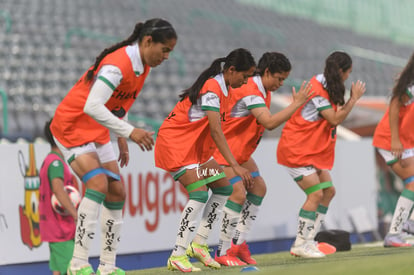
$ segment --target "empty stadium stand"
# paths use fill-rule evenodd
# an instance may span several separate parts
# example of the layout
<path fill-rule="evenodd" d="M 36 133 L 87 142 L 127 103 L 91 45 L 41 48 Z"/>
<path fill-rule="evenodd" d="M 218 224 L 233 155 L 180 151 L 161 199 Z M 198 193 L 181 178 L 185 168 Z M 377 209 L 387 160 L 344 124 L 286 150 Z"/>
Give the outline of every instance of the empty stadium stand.
<path fill-rule="evenodd" d="M 153 70 L 140 95 L 130 112 L 133 123 L 140 126 L 156 128 L 177 102 L 180 91 L 190 85 L 202 70 L 216 58 L 226 55 L 232 49 L 242 47 L 250 49 L 258 60 L 264 51 L 279 51 L 285 53 L 291 60 L 293 67 L 289 80 L 279 92 L 289 93 L 290 87 L 322 71 L 325 58 L 331 51 L 345 49 L 352 55 L 354 62 L 353 72 L 347 85 L 359 78 L 367 82 L 367 96 L 378 97 L 388 97 L 393 79 L 412 53 L 412 48 L 389 37 L 368 34 L 348 27 L 344 24 L 332 24 L 315 20 L 305 14 L 293 14 L 286 8 L 251 5 L 256 1 L 216 0 L 124 0 L 120 1 L 102 0 L 21 0 L 0 0 L 0 90 L 3 94 L 0 108 L 4 118 L 0 123 L 0 136 L 13 140 L 21 137 L 31 140 L 41 136 L 44 122 L 52 116 L 57 105 L 74 83 L 93 62 L 101 50 L 125 38 L 131 33 L 136 22 L 159 16 L 170 21 L 176 29 L 179 39 L 175 50 L 168 61 Z M 369 27 L 375 29 L 375 21 Z M 397 31 L 394 26 L 394 38 Z"/>

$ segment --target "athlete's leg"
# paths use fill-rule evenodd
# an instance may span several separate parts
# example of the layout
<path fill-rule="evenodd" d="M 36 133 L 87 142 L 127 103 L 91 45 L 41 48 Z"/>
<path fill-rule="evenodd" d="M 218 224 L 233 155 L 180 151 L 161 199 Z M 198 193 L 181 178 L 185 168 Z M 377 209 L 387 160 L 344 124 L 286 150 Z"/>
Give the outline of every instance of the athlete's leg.
<path fill-rule="evenodd" d="M 70 163 L 72 169 L 83 182 L 86 188 L 85 194 L 78 208 L 78 216 L 75 239 L 74 251 L 70 266 L 71 272 L 84 268 L 88 268 L 88 261 L 90 245 L 91 240 L 94 239 L 99 212 L 107 192 L 108 184 L 107 176 L 103 173 L 99 172 L 101 165 L 98 156 L 96 152 L 90 152 L 78 156 L 73 160 Z M 99 171 L 95 174 L 90 174 L 92 171 Z"/>
<path fill-rule="evenodd" d="M 323 195 L 323 196 L 320 203 L 317 208 L 316 212 L 315 225 L 313 231 L 310 238 L 314 238 L 319 231 L 327 213 L 329 205 L 335 195 L 335 186 L 331 185 L 327 187 L 322 189 Z M 318 175 L 321 183 L 332 183 L 332 179 L 328 170 L 318 170 Z"/>
<path fill-rule="evenodd" d="M 289 169 L 289 173 L 293 176 L 298 185 L 306 194 L 306 200 L 299 212 L 298 226 L 296 238 L 291 248 L 291 254 L 293 255 L 310 258 L 318 258 L 326 256 L 317 249 L 312 236 L 312 231 L 315 225 L 316 211 L 323 197 L 323 192 L 321 187 L 319 177 L 316 170 L 312 167 L 307 168 L 293 169 Z M 299 171 L 299 174 L 295 173 Z"/>
<path fill-rule="evenodd" d="M 221 215 L 222 210 L 228 198 L 231 194 L 233 189 L 231 185 L 225 175 L 222 167 L 218 165 L 216 161 L 213 159 L 198 168 L 204 170 L 207 175 L 206 180 L 210 182 L 206 183 L 211 190 L 212 194 L 206 204 L 196 236 L 193 241 L 200 244 L 205 244 L 211 231 L 216 223 L 218 219 Z"/>
<path fill-rule="evenodd" d="M 302 190 L 306 193 L 306 200 L 301 209 L 299 213 L 299 222 L 297 234 L 295 242 L 296 245 L 299 245 L 307 241 L 311 240 L 311 231 L 313 230 L 316 217 L 316 211 L 322 199 L 323 195 L 323 191 L 321 190 L 309 191 L 312 187 L 316 186 L 320 183 L 319 178 L 316 173 L 303 177 L 301 180 L 297 181 L 297 183 Z"/>
<path fill-rule="evenodd" d="M 180 218 L 179 227 L 174 248 L 168 260 L 168 269 L 173 270 L 178 270 L 184 272 L 199 271 L 201 270 L 191 264 L 186 254 L 186 250 L 190 244 L 194 232 L 197 227 L 198 218 L 204 207 L 208 199 L 208 193 L 206 184 L 203 177 L 198 173 L 198 165 L 194 165 L 194 167 L 182 169 L 178 174 L 174 175 L 174 179 L 179 181 L 187 190 L 189 195 L 189 199 L 183 210 Z"/>
<path fill-rule="evenodd" d="M 208 199 L 208 193 L 206 183 L 201 181 L 203 181 L 205 177 L 199 177 L 197 173 L 196 169 L 187 169 L 184 174 L 179 177 L 178 180 L 187 190 L 189 194 L 189 200 L 183 210 L 180 221 L 179 231 L 177 235 L 176 244 L 172 255 L 176 256 L 180 255 L 184 255 L 187 248 L 191 241 L 193 233 L 197 226 L 197 222 L 199 214 L 201 213 Z M 187 189 L 198 183 L 201 185 L 192 190 Z"/>
<path fill-rule="evenodd" d="M 251 255 L 245 240 L 257 215 L 258 209 L 266 192 L 266 187 L 263 179 L 260 175 L 256 164 L 252 158 L 241 165 L 250 171 L 254 180 L 254 184 L 246 195 L 245 187 L 242 182 L 240 177 L 236 176 L 232 170 L 227 166 L 225 172 L 233 186 L 233 192 L 226 204 L 223 218 L 218 249 L 216 256 L 216 260 L 225 265 L 244 265 L 246 262 L 250 264 L 256 264 L 255 260 L 251 258 Z M 242 211 L 243 215 L 239 212 Z"/>
<path fill-rule="evenodd" d="M 404 181 L 405 187 L 400 196 L 397 202 L 392 220 L 389 231 L 384 240 L 384 246 L 388 247 L 393 246 L 409 246 L 410 244 L 405 240 L 401 236 L 403 225 L 408 219 L 410 212 L 413 207 L 414 203 L 414 157 L 410 157 L 401 159 L 395 162 L 390 164 L 393 171 Z"/>
<path fill-rule="evenodd" d="M 233 251 L 232 239 L 235 233 L 236 227 L 241 216 L 241 212 L 246 196 L 246 191 L 241 178 L 235 174 L 231 167 L 227 166 L 223 168 L 226 175 L 232 185 L 233 189 L 232 193 L 228 199 L 223 209 L 223 214 L 220 231 L 218 247 L 215 256 L 215 260 L 221 264 L 227 266 L 244 265 L 246 264 L 237 257 L 237 251 Z"/>
<path fill-rule="evenodd" d="M 114 272 L 119 272 L 115 274 L 121 274 L 121 270 L 116 265 L 116 258 L 118 245 L 121 238 L 121 229 L 123 222 L 123 218 L 122 211 L 126 197 L 124 184 L 120 181 L 120 170 L 114 154 L 112 155 L 109 151 L 113 151 L 112 146 L 108 147 L 104 145 L 99 152 L 103 168 L 112 173 L 113 173 L 113 177 L 108 177 L 109 182 L 107 195 L 103 204 L 101 212 L 101 242 L 100 263 L 98 268 L 99 274 L 110 274 Z"/>
<path fill-rule="evenodd" d="M 240 177 L 235 173 L 231 167 L 225 165 L 224 170 L 226 175 L 233 187 L 232 193 L 228 199 L 223 209 L 223 216 L 220 231 L 218 248 L 216 254 L 216 258 L 227 254 L 227 250 L 231 248 L 231 242 L 234 235 L 237 224 L 241 215 L 241 211 L 246 198 L 246 191 L 242 181 Z"/>
<path fill-rule="evenodd" d="M 211 190 L 212 194 L 206 203 L 196 235 L 187 251 L 188 255 L 196 258 L 207 266 L 214 268 L 218 268 L 221 266 L 210 257 L 207 240 L 215 225 L 221 216 L 222 210 L 228 198 L 231 194 L 233 189 L 225 175 L 223 170 L 213 158 L 199 168 L 206 177 L 205 178 L 206 183 Z"/>
<path fill-rule="evenodd" d="M 243 167 L 246 168 L 251 172 L 254 179 L 254 185 L 246 190 L 247 192 L 246 198 L 245 202 L 243 206 L 241 218 L 238 224 L 236 229 L 236 233 L 234 237 L 234 243 L 238 245 L 244 244 L 253 224 L 257 217 L 258 212 L 263 199 L 266 193 L 266 185 L 264 179 L 260 176 L 258 168 L 254 160 L 251 157 L 248 161 L 242 164 Z"/>
<path fill-rule="evenodd" d="M 239 221 L 240 220 L 242 208 L 245 200 L 246 192 L 242 181 L 241 180 L 233 184 L 233 192 L 227 201 L 223 210 L 223 216 L 220 231 L 218 248 L 217 252 L 217 256 L 221 256 L 226 254 L 227 250 L 231 248 L 231 244 Z"/>

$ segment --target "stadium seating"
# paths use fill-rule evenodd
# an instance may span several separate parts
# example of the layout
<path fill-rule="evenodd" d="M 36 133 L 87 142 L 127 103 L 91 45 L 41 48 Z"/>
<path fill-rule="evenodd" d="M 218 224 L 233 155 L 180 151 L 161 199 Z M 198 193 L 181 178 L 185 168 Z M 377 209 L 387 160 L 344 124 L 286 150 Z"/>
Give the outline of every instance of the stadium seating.
<path fill-rule="evenodd" d="M 176 0 L 172 1 L 156 0 L 125 0 L 121 1 L 101 0 L 71 0 L 36 0 L 26 1 L 2 0 L 0 7 L 0 88 L 6 92 L 8 97 L 8 129 L 1 123 L 0 137 L 7 137 L 13 140 L 22 137 L 32 140 L 41 136 L 44 122 L 52 116 L 57 105 L 75 82 L 93 62 L 101 50 L 127 37 L 132 31 L 135 23 L 154 17 L 162 17 L 171 22 L 177 30 L 179 39 L 175 50 L 168 61 L 152 71 L 140 96 L 130 111 L 131 116 L 149 118 L 159 122 L 165 118 L 177 101 L 180 91 L 192 84 L 201 71 L 216 58 L 226 55 L 232 49 L 242 47 L 250 49 L 258 60 L 264 51 L 279 51 L 285 53 L 294 66 L 288 83 L 294 85 L 322 71 L 324 60 L 331 51 L 351 46 L 406 60 L 411 55 L 412 49 L 388 39 L 371 37 L 347 29 L 343 26 L 338 27 L 322 25 L 304 15 L 283 14 L 285 10 L 246 5 L 247 1 L 225 0 Z M 361 79 L 367 82 L 367 94 L 371 96 L 387 96 L 396 72 L 400 69 L 400 63 L 396 64 L 366 56 L 352 47 L 354 66 L 350 81 Z M 280 92 L 290 92 L 287 84 Z"/>

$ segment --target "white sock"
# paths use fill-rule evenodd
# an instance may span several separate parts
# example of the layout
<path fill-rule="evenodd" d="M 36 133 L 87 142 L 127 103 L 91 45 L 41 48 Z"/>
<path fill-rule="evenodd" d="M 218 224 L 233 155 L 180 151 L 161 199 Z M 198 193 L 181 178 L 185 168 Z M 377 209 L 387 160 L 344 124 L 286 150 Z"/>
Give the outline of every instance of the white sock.
<path fill-rule="evenodd" d="M 123 220 L 122 213 L 122 209 L 116 210 L 111 210 L 104 206 L 101 213 L 101 244 L 100 263 L 100 267 L 105 269 L 109 271 L 115 269 L 117 248 L 120 240 L 120 236 Z"/>
<path fill-rule="evenodd" d="M 259 210 L 259 206 L 254 204 L 248 200 L 246 200 L 241 213 L 241 217 L 236 229 L 236 233 L 234 239 L 236 240 L 236 244 L 239 245 L 245 242 L 248 234 L 250 232 L 252 225 L 256 219 Z"/>
<path fill-rule="evenodd" d="M 316 219 L 314 223 L 314 228 L 310 233 L 310 234 L 309 238 L 313 240 L 320 229 L 326 215 L 327 214 L 319 213 L 321 212 L 316 212 Z"/>
<path fill-rule="evenodd" d="M 231 209 L 227 207 L 224 207 L 223 211 L 223 215 L 222 224 L 220 232 L 218 248 L 217 250 L 218 252 L 218 256 L 221 256 L 226 254 L 226 252 L 231 246 L 232 239 L 236 229 L 239 220 L 241 216 L 241 213 Z"/>
<path fill-rule="evenodd" d="M 189 200 L 186 205 L 182 212 L 180 220 L 179 229 L 176 240 L 175 247 L 171 255 L 174 256 L 179 256 L 185 254 L 185 250 L 186 250 L 191 240 L 192 234 L 196 229 L 196 225 L 198 216 L 202 210 L 205 204 L 201 202 L 193 200 Z"/>
<path fill-rule="evenodd" d="M 398 234 L 402 232 L 402 228 L 405 221 L 406 222 L 408 218 L 409 214 L 410 211 L 413 206 L 414 202 L 411 200 L 401 195 L 400 196 L 396 205 L 392 221 L 390 226 L 389 233 L 392 234 Z"/>
<path fill-rule="evenodd" d="M 223 208 L 229 196 L 219 195 L 213 193 L 210 197 L 206 204 L 196 236 L 194 239 L 194 242 L 202 245 L 207 243 L 207 240 L 210 233 L 219 219 Z"/>
<path fill-rule="evenodd" d="M 414 222 L 414 209 L 413 211 L 412 209 L 411 214 L 409 218 L 410 221 Z"/>
<path fill-rule="evenodd" d="M 312 236 L 311 235 L 314 229 L 314 227 L 315 221 L 310 219 L 299 216 L 298 223 L 297 235 L 296 236 L 295 245 L 300 245 L 307 241 L 311 240 Z"/>
<path fill-rule="evenodd" d="M 88 197 L 84 197 L 81 202 L 78 209 L 78 219 L 76 227 L 75 238 L 74 250 L 73 257 L 71 264 L 74 268 L 83 266 L 88 263 L 89 252 L 90 246 L 90 241 L 94 238 L 96 226 L 101 205 Z"/>

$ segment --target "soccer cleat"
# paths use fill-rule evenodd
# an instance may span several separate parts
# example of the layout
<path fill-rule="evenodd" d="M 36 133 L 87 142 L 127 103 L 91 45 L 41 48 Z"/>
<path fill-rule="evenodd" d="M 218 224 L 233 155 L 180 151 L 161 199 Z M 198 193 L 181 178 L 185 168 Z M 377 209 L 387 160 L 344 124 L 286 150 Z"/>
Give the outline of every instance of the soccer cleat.
<path fill-rule="evenodd" d="M 102 272 L 99 266 L 97 271 L 96 274 L 97 275 L 124 275 L 126 274 L 125 271 L 117 267 L 116 267 L 113 269 L 109 271 L 103 271 L 102 269 Z"/>
<path fill-rule="evenodd" d="M 295 256 L 299 257 L 308 258 L 321 258 L 325 257 L 325 253 L 324 255 L 321 251 L 320 252 L 313 241 L 307 241 L 302 244 L 298 245 L 297 244 L 293 244 L 290 250 L 290 253 Z"/>
<path fill-rule="evenodd" d="M 407 220 L 403 225 L 403 231 L 410 234 L 414 234 L 414 221 L 412 220 Z"/>
<path fill-rule="evenodd" d="M 210 267 L 211 268 L 218 269 L 220 268 L 220 264 L 215 261 L 211 256 L 210 254 L 208 245 L 203 245 L 192 242 L 191 242 L 186 251 L 186 254 L 190 257 L 191 257 L 195 258 L 201 262 L 206 266 Z"/>
<path fill-rule="evenodd" d="M 253 264 L 257 264 L 256 260 L 251 257 L 251 253 L 249 249 L 249 247 L 246 242 L 241 243 L 243 244 L 237 245 L 231 244 L 233 249 L 233 245 L 236 249 L 237 253 L 236 254 L 239 259 L 248 264 L 255 265 Z"/>
<path fill-rule="evenodd" d="M 387 234 L 384 239 L 384 247 L 410 247 L 414 245 L 405 239 L 405 234 L 401 233 L 399 234 Z"/>
<path fill-rule="evenodd" d="M 176 270 L 187 273 L 188 272 L 197 272 L 201 271 L 201 269 L 193 266 L 190 262 L 187 255 L 183 255 L 179 256 L 170 256 L 167 263 L 167 268 L 172 271 Z"/>
<path fill-rule="evenodd" d="M 75 270 L 71 269 L 70 264 L 67 270 L 67 274 L 70 275 L 95 275 L 95 273 L 93 269 L 90 265 L 84 266 L 79 269 Z"/>
<path fill-rule="evenodd" d="M 324 242 L 320 242 L 316 244 L 318 250 L 324 254 L 327 255 L 332 254 L 336 252 L 336 247 L 328 243 Z"/>
<path fill-rule="evenodd" d="M 215 261 L 222 265 L 227 266 L 243 266 L 247 265 L 246 263 L 240 260 L 240 259 L 233 255 L 228 255 L 231 253 L 229 253 L 225 255 L 219 256 L 215 255 Z M 231 248 L 226 251 L 229 252 L 229 251 Z"/>

